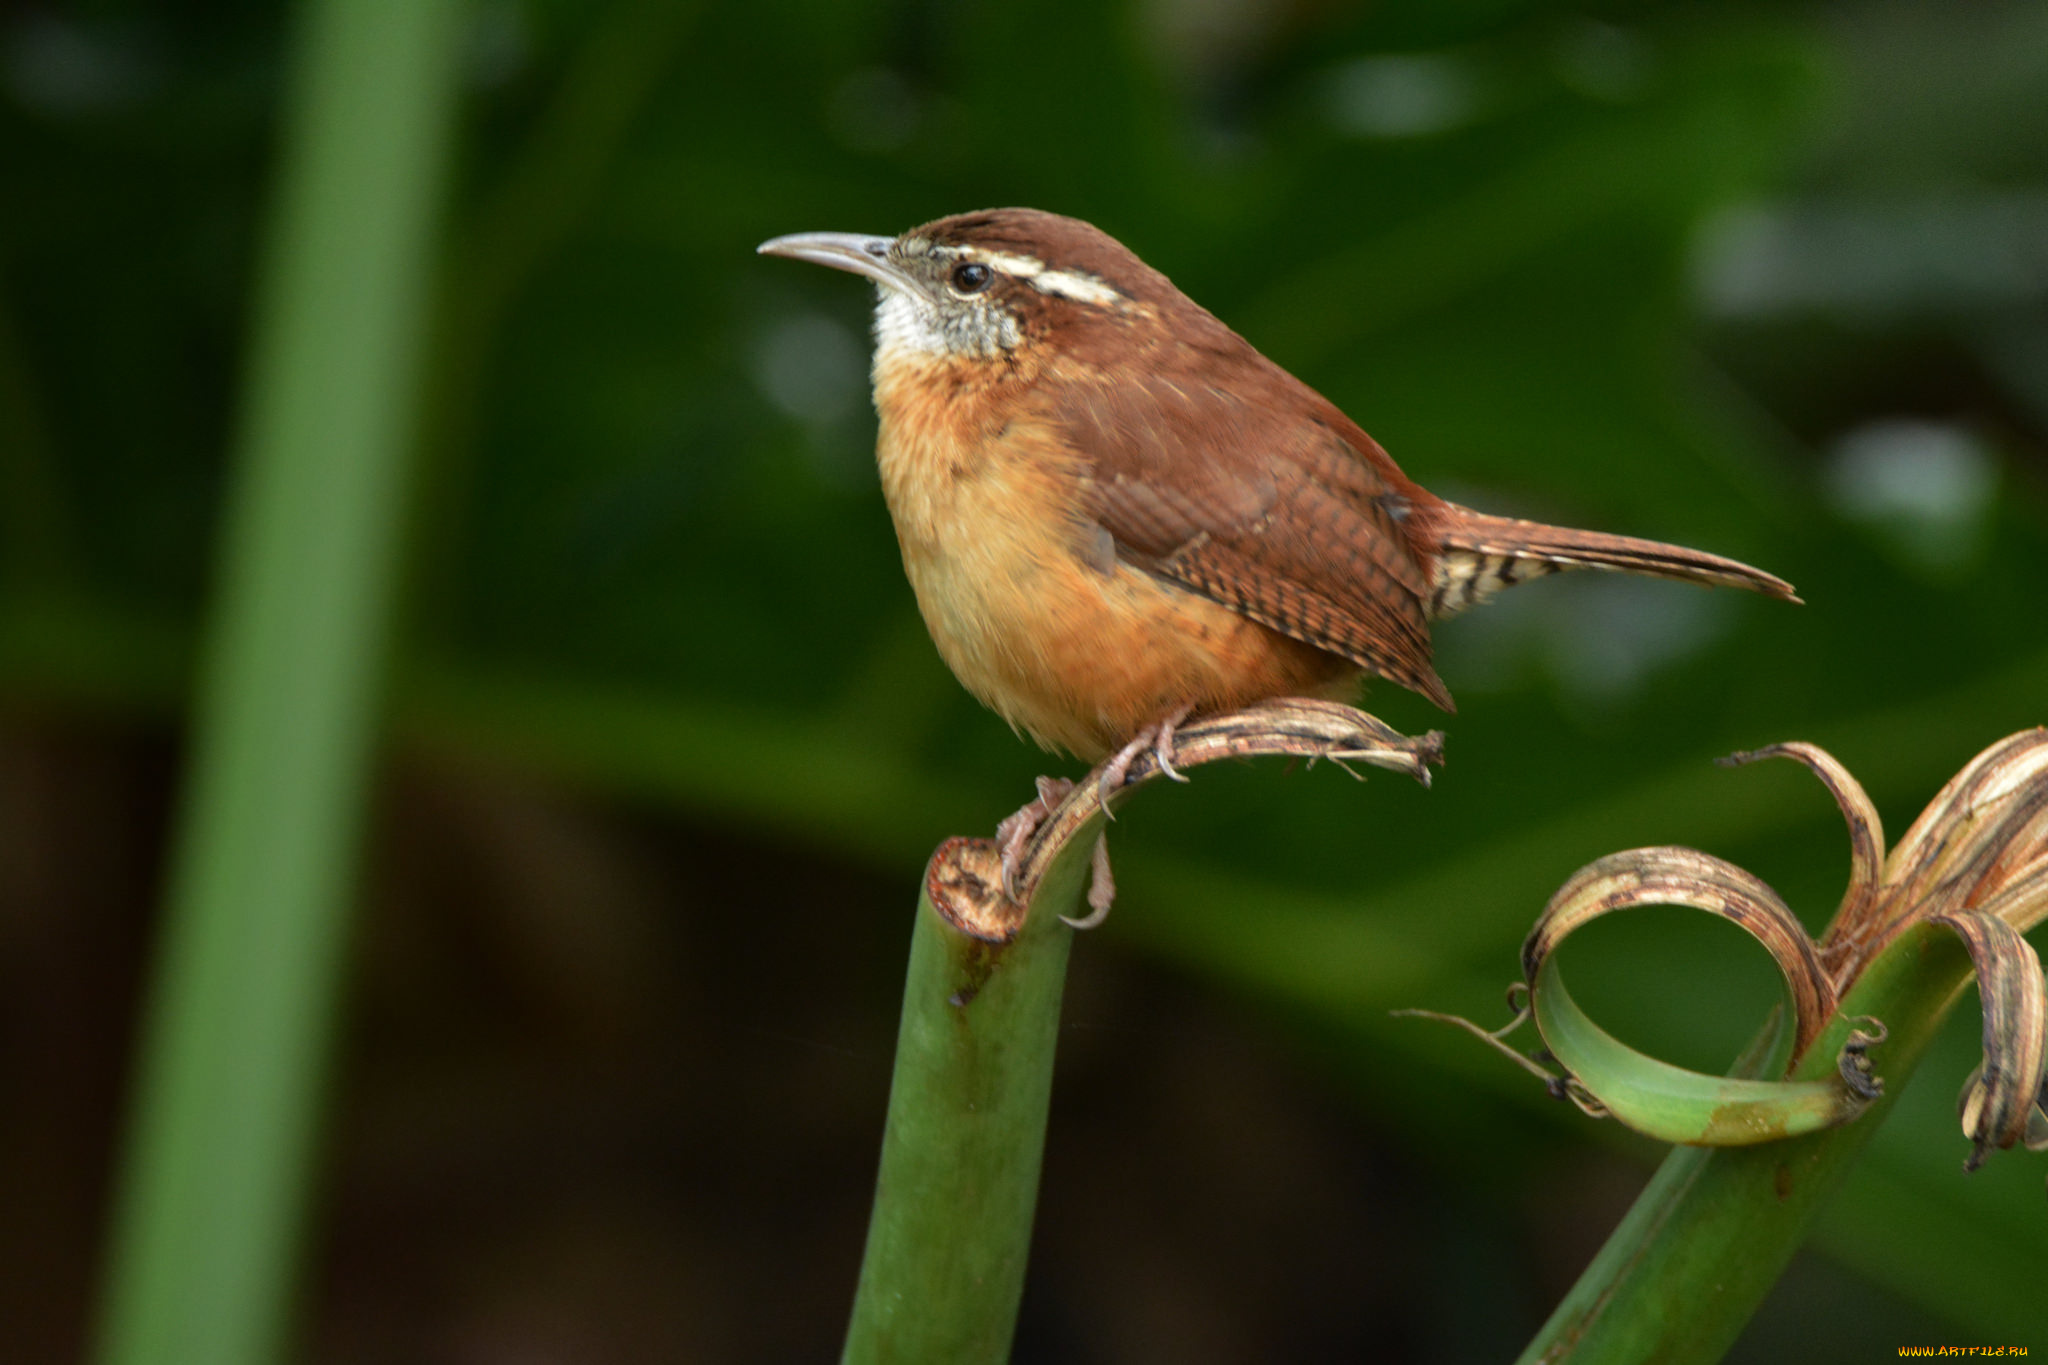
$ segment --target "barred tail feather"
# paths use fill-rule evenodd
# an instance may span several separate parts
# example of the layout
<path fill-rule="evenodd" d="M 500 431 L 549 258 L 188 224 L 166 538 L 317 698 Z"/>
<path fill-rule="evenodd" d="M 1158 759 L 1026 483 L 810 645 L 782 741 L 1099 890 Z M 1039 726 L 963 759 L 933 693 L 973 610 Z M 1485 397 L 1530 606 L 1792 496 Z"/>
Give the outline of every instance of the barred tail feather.
<path fill-rule="evenodd" d="M 1438 620 L 1476 604 L 1515 583 L 1569 569 L 1587 568 L 1640 574 L 1716 586 L 1739 587 L 1793 603 L 1799 601 L 1791 585 L 1770 574 L 1734 560 L 1672 544 L 1477 513 L 1447 504 L 1436 528 L 1440 547 L 1434 564 L 1429 603 L 1429 617 Z"/>

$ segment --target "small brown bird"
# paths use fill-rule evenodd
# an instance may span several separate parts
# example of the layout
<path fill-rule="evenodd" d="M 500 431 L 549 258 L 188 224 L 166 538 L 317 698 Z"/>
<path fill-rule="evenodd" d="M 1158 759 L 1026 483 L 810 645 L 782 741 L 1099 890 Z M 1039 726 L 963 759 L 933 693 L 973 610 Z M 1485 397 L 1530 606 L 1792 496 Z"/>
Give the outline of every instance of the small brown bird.
<path fill-rule="evenodd" d="M 1451 710 L 1452 698 L 1432 666 L 1430 624 L 1529 578 L 1573 568 L 1611 569 L 1748 589 L 1797 601 L 1785 581 L 1730 559 L 1657 542 L 1486 515 L 1439 498 L 1408 479 L 1379 445 L 1329 401 L 1274 363 L 1110 236 L 1081 220 L 1009 207 L 943 218 L 892 238 L 816 232 L 777 237 L 757 249 L 866 275 L 879 285 L 873 373 L 881 480 L 919 606 L 940 653 L 972 694 L 1041 743 L 1093 761 L 1118 752 L 1125 762 L 1151 744 L 1169 770 L 1173 727 L 1190 715 L 1231 710 L 1286 694 L 1348 699 L 1364 672 L 1390 679 Z"/>

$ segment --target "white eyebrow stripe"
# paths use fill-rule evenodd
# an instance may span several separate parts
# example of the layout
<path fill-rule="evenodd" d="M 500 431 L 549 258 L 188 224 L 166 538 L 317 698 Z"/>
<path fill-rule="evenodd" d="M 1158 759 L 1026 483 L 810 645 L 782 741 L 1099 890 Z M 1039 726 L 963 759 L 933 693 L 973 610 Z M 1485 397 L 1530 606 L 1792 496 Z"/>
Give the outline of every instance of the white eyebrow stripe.
<path fill-rule="evenodd" d="M 1030 279 L 1033 286 L 1043 292 L 1098 306 L 1109 306 L 1123 301 L 1124 297 L 1119 291 L 1097 278 L 1080 272 L 1063 270 L 1043 270 Z"/>
<path fill-rule="evenodd" d="M 944 249 L 959 259 L 976 261 L 1031 284 L 1041 292 L 1099 306 L 1110 306 L 1126 301 L 1120 292 L 1097 277 L 1078 271 L 1048 268 L 1042 260 L 1032 256 L 996 251 L 971 245 Z"/>
<path fill-rule="evenodd" d="M 955 250 L 960 258 L 980 262 L 1011 276 L 1028 280 L 1033 279 L 1045 270 L 1045 263 L 1037 258 L 1025 255 L 995 251 L 973 246 L 963 246 Z"/>

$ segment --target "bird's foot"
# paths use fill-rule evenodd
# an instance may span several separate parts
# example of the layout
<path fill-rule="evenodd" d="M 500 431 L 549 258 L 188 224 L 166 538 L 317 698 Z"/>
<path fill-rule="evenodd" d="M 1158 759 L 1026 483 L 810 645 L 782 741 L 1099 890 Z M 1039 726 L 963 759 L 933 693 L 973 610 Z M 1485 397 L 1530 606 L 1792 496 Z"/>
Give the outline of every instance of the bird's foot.
<path fill-rule="evenodd" d="M 1072 791 L 1075 784 L 1068 779 L 1040 776 L 1035 779 L 1037 797 L 1000 822 L 995 836 L 1000 851 L 1002 888 L 1005 897 L 1018 904 L 1016 878 L 1026 846 L 1039 827 Z"/>
<path fill-rule="evenodd" d="M 1063 923 L 1076 930 L 1091 930 L 1104 922 L 1115 899 L 1116 889 L 1110 863 L 1105 835 L 1098 835 L 1092 856 L 1091 882 L 1086 896 L 1092 912 L 1082 918 L 1060 916 Z"/>
<path fill-rule="evenodd" d="M 1115 819 L 1109 803 L 1110 795 L 1123 786 L 1136 759 L 1149 750 L 1159 771 L 1174 781 L 1185 783 L 1190 780 L 1172 764 L 1175 731 L 1191 712 L 1193 706 L 1183 706 L 1159 721 L 1144 728 L 1102 766 L 1097 776 L 1097 793 L 1106 819 Z M 1099 865 L 1106 867 L 1106 856 Z"/>

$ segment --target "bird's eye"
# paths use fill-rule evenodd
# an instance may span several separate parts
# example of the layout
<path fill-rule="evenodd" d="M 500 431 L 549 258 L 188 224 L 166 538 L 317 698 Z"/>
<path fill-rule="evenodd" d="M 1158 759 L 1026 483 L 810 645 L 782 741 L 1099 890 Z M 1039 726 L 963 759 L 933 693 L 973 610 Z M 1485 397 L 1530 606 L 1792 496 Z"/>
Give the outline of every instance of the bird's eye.
<path fill-rule="evenodd" d="M 992 282 L 995 273 L 989 266 L 975 262 L 965 262 L 955 266 L 951 274 L 951 283 L 954 290 L 962 294 L 973 294 L 985 290 Z"/>

